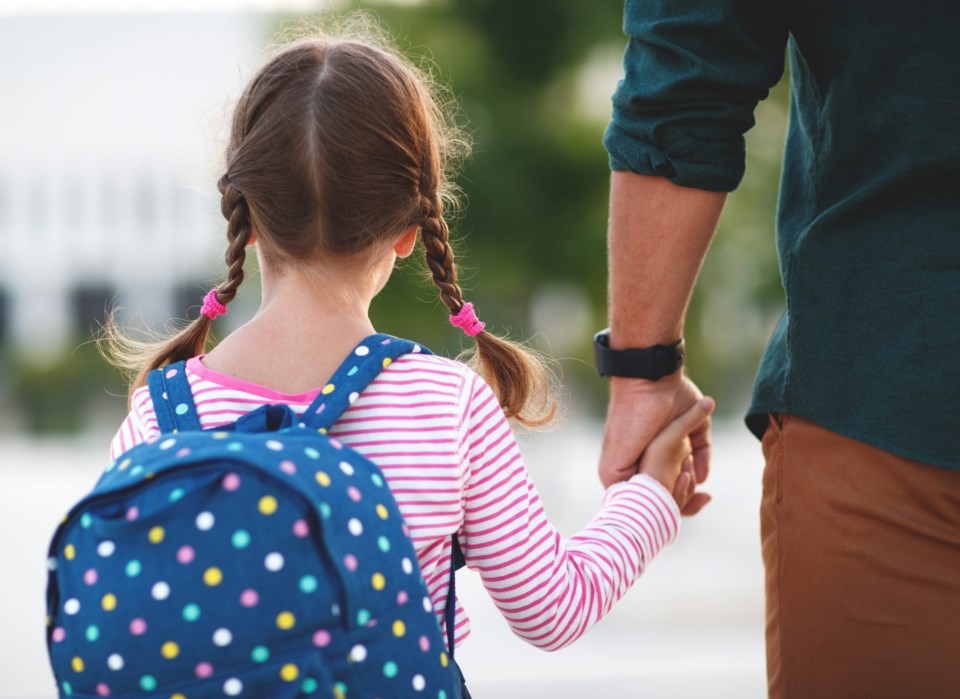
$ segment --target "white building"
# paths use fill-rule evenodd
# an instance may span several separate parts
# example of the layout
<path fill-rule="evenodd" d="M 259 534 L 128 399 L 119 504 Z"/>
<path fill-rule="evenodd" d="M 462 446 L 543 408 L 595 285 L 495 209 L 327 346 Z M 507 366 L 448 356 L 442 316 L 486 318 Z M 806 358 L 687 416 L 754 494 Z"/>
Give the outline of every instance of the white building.
<path fill-rule="evenodd" d="M 59 355 L 85 334 L 111 298 L 148 323 L 186 315 L 188 307 L 198 305 L 207 282 L 223 278 L 224 226 L 215 184 L 222 171 L 221 156 L 231 105 L 268 39 L 268 14 L 218 12 L 0 16 L 0 338 L 38 360 Z"/>

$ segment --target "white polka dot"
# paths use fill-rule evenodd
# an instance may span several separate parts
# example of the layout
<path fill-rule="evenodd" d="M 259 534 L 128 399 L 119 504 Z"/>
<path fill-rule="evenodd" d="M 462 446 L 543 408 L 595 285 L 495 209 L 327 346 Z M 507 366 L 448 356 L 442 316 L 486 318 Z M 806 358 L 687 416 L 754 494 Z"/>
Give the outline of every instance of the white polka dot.
<path fill-rule="evenodd" d="M 66 601 L 63 608 L 65 613 L 68 615 L 73 615 L 77 614 L 80 610 L 80 604 L 79 600 L 75 598 L 71 598 Z"/>
<path fill-rule="evenodd" d="M 349 395 L 348 400 L 350 404 L 352 404 L 356 401 L 359 396 L 359 392 L 351 392 Z"/>
<path fill-rule="evenodd" d="M 340 610 L 339 605 L 335 604 L 331 606 L 331 612 L 333 616 L 338 617 L 340 616 Z"/>
<path fill-rule="evenodd" d="M 154 599 L 160 601 L 167 599 L 170 594 L 170 587 L 165 581 L 159 581 L 153 585 L 151 590 L 151 594 Z"/>
<path fill-rule="evenodd" d="M 425 688 L 426 684 L 425 678 L 422 675 L 418 674 L 413 677 L 412 682 L 412 686 L 415 691 L 421 691 Z"/>
<path fill-rule="evenodd" d="M 265 557 L 264 564 L 267 570 L 273 572 L 279 572 L 284 566 L 284 557 L 278 552 L 271 552 Z"/>
<path fill-rule="evenodd" d="M 215 517 L 210 511 L 204 511 L 199 514 L 196 519 L 196 525 L 199 530 L 206 531 L 212 529 L 215 523 Z"/>
<path fill-rule="evenodd" d="M 229 696 L 238 696 L 243 690 L 243 684 L 238 678 L 231 678 L 226 680 L 223 686 L 224 693 Z"/>
<path fill-rule="evenodd" d="M 58 562 L 56 558 L 52 557 L 48 558 L 47 565 L 49 571 L 56 571 L 58 567 Z"/>
<path fill-rule="evenodd" d="M 232 633 L 227 628 L 219 628 L 214 633 L 212 639 L 214 644 L 219 647 L 224 647 L 229 645 L 233 641 Z"/>
<path fill-rule="evenodd" d="M 420 353 L 422 350 L 421 346 L 417 344 L 418 345 L 414 345 L 412 352 L 415 353 Z"/>
<path fill-rule="evenodd" d="M 162 450 L 166 450 L 172 448 L 176 443 L 176 439 L 170 438 L 163 441 L 158 447 Z"/>
<path fill-rule="evenodd" d="M 351 518 L 348 522 L 348 528 L 349 532 L 355 536 L 360 536 L 363 531 L 363 526 L 359 519 L 355 518 Z"/>
<path fill-rule="evenodd" d="M 339 465 L 341 470 L 345 475 L 350 476 L 354 475 L 355 471 L 354 467 L 350 463 L 343 461 Z"/>
<path fill-rule="evenodd" d="M 98 545 L 97 550 L 98 555 L 102 557 L 108 557 L 112 555 L 116 549 L 115 543 L 109 540 L 104 540 Z"/>
<path fill-rule="evenodd" d="M 365 356 L 369 354 L 369 348 L 365 346 L 360 346 L 355 349 L 355 354 L 359 356 Z"/>
<path fill-rule="evenodd" d="M 270 449 L 274 451 L 280 451 L 283 449 L 283 445 L 281 442 L 274 440 L 269 440 L 265 442 L 265 446 Z"/>
<path fill-rule="evenodd" d="M 356 645 L 349 650 L 348 659 L 352 662 L 361 662 L 365 660 L 367 656 L 367 649 L 362 645 Z"/>
<path fill-rule="evenodd" d="M 114 653 L 109 656 L 107 660 L 107 665 L 110 670 L 117 671 L 123 669 L 124 665 L 124 661 L 122 657 L 118 654 Z"/>
<path fill-rule="evenodd" d="M 410 574 L 413 572 L 413 565 L 410 559 L 405 556 L 402 560 L 402 568 L 405 574 Z"/>
<path fill-rule="evenodd" d="M 430 598 L 425 596 L 422 601 L 424 610 L 429 613 L 433 611 L 433 606 Z"/>

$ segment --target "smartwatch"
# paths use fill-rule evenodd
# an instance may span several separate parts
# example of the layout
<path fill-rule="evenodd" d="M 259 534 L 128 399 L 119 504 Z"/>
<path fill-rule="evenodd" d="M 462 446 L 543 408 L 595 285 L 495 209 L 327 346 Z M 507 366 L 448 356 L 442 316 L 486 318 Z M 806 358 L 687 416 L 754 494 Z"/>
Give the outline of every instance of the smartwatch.
<path fill-rule="evenodd" d="M 611 349 L 609 345 L 610 336 L 608 328 L 597 333 L 594 337 L 595 365 L 599 376 L 611 376 L 646 379 L 655 381 L 674 373 L 684 365 L 684 347 L 683 338 L 670 345 L 657 345 L 645 348 Z"/>

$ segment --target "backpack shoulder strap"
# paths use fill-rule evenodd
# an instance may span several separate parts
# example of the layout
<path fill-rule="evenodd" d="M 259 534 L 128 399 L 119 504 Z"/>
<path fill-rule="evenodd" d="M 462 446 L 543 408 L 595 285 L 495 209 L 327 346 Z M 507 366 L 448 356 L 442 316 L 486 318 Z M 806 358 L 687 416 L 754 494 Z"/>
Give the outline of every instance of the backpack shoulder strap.
<path fill-rule="evenodd" d="M 181 361 L 170 365 L 153 370 L 148 375 L 148 386 L 160 430 L 163 434 L 181 431 L 202 430 L 195 404 L 186 374 L 186 361 Z"/>
<path fill-rule="evenodd" d="M 382 334 L 375 334 L 366 338 L 358 344 L 342 363 L 314 401 L 304 413 L 302 420 L 305 425 L 317 430 L 329 429 L 379 373 L 397 358 L 408 353 L 432 354 L 429 350 L 414 342 Z"/>

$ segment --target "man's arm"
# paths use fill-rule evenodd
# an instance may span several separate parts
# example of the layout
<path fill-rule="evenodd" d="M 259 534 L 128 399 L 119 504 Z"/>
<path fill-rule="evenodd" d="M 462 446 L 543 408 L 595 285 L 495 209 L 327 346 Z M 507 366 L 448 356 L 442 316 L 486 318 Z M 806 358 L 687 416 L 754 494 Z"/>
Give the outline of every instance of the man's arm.
<path fill-rule="evenodd" d="M 611 180 L 609 251 L 611 347 L 615 349 L 673 343 L 682 337 L 684 318 L 692 290 L 725 200 L 725 194 L 678 186 L 664 178 L 614 171 Z M 637 463 L 650 440 L 671 420 L 688 409 L 702 395 L 690 380 L 679 372 L 658 381 L 612 377 L 609 407 L 600 464 L 600 478 L 606 486 L 635 474 Z M 696 481 L 703 482 L 709 468 L 710 436 L 709 423 L 690 437 L 694 448 Z M 690 515 L 705 504 L 705 497 L 694 497 L 684 511 Z"/>

